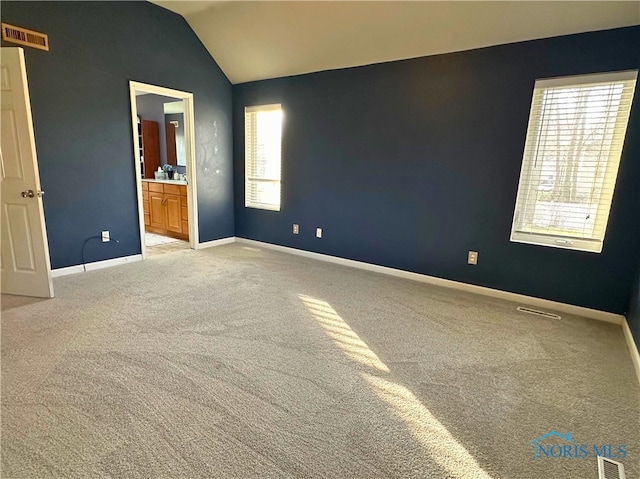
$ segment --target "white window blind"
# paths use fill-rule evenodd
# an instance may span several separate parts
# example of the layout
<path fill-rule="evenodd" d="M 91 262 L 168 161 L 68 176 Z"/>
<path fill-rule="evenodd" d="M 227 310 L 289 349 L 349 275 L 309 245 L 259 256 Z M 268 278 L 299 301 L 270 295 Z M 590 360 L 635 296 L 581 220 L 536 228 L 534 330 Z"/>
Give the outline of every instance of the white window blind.
<path fill-rule="evenodd" d="M 512 241 L 601 253 L 637 77 L 637 71 L 620 72 L 539 80 L 535 83 L 511 235 Z"/>
<path fill-rule="evenodd" d="M 255 208 L 280 211 L 281 186 L 281 146 L 282 124 L 282 110 L 280 104 L 245 107 L 245 206 Z"/>

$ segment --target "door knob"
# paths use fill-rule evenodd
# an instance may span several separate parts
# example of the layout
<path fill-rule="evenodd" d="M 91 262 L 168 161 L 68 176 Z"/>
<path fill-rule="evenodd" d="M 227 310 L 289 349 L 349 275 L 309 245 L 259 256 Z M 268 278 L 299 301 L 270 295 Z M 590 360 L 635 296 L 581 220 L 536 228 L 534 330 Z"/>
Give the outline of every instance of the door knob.
<path fill-rule="evenodd" d="M 21 192 L 21 196 L 24 198 L 32 198 L 36 196 L 41 197 L 46 193 L 42 190 L 38 190 L 35 194 L 33 190 L 29 190 Z"/>

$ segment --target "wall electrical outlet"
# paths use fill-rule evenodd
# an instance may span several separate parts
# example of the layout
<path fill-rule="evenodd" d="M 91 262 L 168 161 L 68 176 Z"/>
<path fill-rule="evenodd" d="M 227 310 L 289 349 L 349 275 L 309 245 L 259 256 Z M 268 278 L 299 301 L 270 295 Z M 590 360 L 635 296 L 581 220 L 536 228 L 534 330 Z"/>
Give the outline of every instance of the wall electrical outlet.
<path fill-rule="evenodd" d="M 297 235 L 298 233 L 299 235 L 299 225 L 297 224 L 293 224 L 293 229 L 292 227 L 293 234 Z"/>
<path fill-rule="evenodd" d="M 318 238 L 322 238 L 322 228 L 316 228 L 316 237 Z"/>
<path fill-rule="evenodd" d="M 476 251 L 469 251 L 468 254 L 468 264 L 472 265 L 476 265 L 478 261 L 478 252 Z"/>
<path fill-rule="evenodd" d="M 102 242 L 109 242 L 110 240 L 110 232 L 108 231 L 102 231 L 101 236 Z"/>

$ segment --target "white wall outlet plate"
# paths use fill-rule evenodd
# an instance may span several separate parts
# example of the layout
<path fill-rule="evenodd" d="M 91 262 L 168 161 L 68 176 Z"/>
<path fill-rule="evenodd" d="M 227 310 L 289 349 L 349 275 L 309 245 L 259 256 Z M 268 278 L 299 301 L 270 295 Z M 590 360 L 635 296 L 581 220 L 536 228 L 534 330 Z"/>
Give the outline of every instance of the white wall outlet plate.
<path fill-rule="evenodd" d="M 316 237 L 318 238 L 322 238 L 322 228 L 316 228 Z"/>
<path fill-rule="evenodd" d="M 478 261 L 478 252 L 476 251 L 469 251 L 468 254 L 468 264 L 472 265 L 476 265 Z"/>
<path fill-rule="evenodd" d="M 101 235 L 102 241 L 103 242 L 109 242 L 110 240 L 110 235 L 109 231 L 102 231 Z"/>
<path fill-rule="evenodd" d="M 293 229 L 292 227 L 293 234 L 299 234 L 299 225 L 297 224 L 293 224 Z"/>

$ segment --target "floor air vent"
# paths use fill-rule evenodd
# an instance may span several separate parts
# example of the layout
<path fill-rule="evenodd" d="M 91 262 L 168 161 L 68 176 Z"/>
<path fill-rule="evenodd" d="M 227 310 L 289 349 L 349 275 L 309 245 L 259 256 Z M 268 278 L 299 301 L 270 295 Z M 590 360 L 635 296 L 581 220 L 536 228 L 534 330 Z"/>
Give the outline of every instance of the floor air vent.
<path fill-rule="evenodd" d="M 525 307 L 519 307 L 515 308 L 519 311 L 527 313 L 545 317 L 553 319 L 561 319 L 561 316 L 551 313 L 537 310 Z"/>
<path fill-rule="evenodd" d="M 2 40 L 13 43 L 48 51 L 49 49 L 48 35 L 42 33 L 11 25 L 2 22 Z"/>
<path fill-rule="evenodd" d="M 598 465 L 598 479 L 625 479 L 624 467 L 622 463 L 600 456 L 597 457 Z"/>

